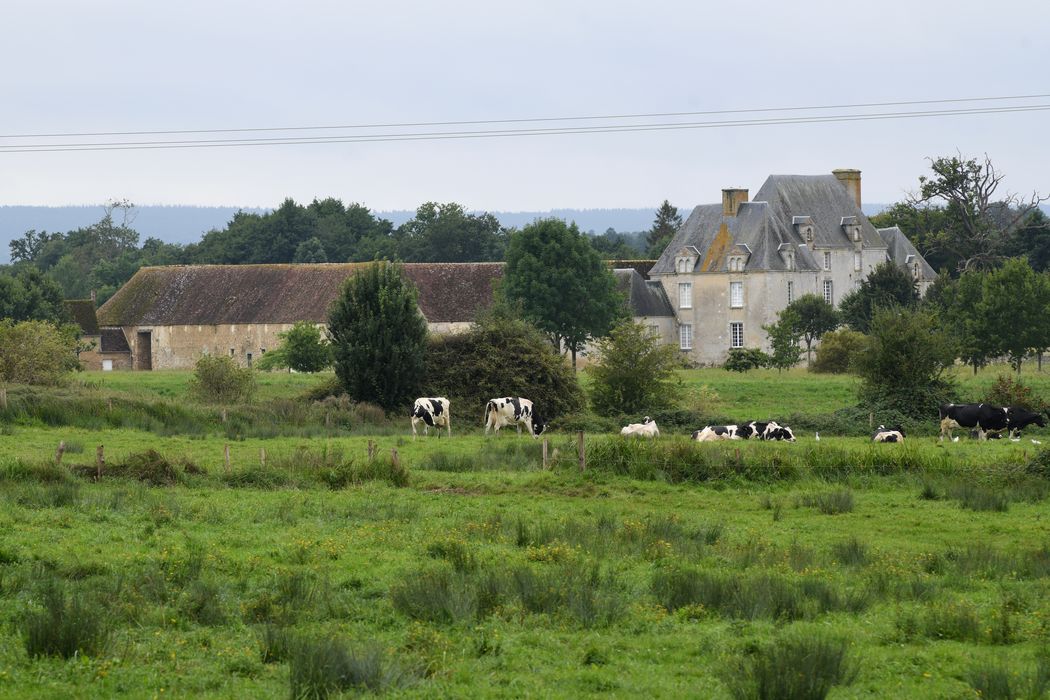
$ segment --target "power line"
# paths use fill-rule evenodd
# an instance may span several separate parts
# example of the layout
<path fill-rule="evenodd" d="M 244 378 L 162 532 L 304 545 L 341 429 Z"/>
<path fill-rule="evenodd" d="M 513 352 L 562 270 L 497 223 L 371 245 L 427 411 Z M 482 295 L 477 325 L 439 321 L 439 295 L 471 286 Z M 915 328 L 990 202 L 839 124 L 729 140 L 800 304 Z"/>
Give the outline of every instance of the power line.
<path fill-rule="evenodd" d="M 115 151 L 229 147 L 386 142 L 539 136 L 636 132 L 787 125 L 978 115 L 1043 111 L 1050 110 L 1050 103 L 1035 105 L 945 110 L 769 118 L 765 119 L 626 125 L 611 125 L 575 127 L 536 128 L 513 130 L 492 130 L 359 135 L 340 135 L 305 137 L 286 137 L 251 139 L 228 139 L 173 141 L 43 144 L 27 144 L 0 146 L 0 153 L 33 153 L 83 151 Z"/>
<path fill-rule="evenodd" d="M 593 121 L 619 119 L 660 118 L 702 116 L 772 112 L 811 111 L 834 109 L 860 109 L 882 107 L 1035 99 L 1048 98 L 1050 94 L 1033 94 L 1008 96 L 989 96 L 969 98 L 948 98 L 942 99 L 803 106 L 652 113 L 502 119 L 389 123 L 372 123 L 345 125 L 333 125 L 189 129 L 93 132 L 36 133 L 0 135 L 1 139 L 28 138 L 50 138 L 165 135 L 289 131 L 331 130 L 453 126 L 570 121 Z"/>

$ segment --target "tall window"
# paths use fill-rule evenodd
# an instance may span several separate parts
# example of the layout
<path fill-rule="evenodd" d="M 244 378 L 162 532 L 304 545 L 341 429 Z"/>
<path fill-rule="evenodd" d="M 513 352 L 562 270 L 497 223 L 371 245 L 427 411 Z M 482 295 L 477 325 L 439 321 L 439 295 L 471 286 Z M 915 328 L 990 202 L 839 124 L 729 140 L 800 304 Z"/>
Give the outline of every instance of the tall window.
<path fill-rule="evenodd" d="M 651 337 L 659 338 L 660 334 L 660 329 L 659 325 L 653 324 L 648 325 L 648 330 Z"/>
<path fill-rule="evenodd" d="M 743 307 L 743 282 L 731 282 L 730 287 L 730 304 L 731 308 L 739 308 Z"/>
<path fill-rule="evenodd" d="M 691 350 L 693 341 L 693 329 L 691 324 L 682 324 L 680 327 L 680 350 Z"/>
<path fill-rule="evenodd" d="M 731 340 L 731 348 L 741 348 L 744 346 L 743 335 L 743 322 L 730 322 Z"/>
<path fill-rule="evenodd" d="M 825 251 L 823 254 L 823 270 L 831 270 L 831 252 Z"/>
<path fill-rule="evenodd" d="M 682 282 L 678 284 L 679 308 L 684 309 L 692 309 L 692 284 L 689 282 Z"/>
<path fill-rule="evenodd" d="M 854 271 L 861 271 L 862 267 L 862 256 L 861 252 L 857 251 L 854 255 Z"/>
<path fill-rule="evenodd" d="M 789 280 L 787 283 L 787 303 L 789 304 L 793 302 L 794 298 L 794 286 L 793 281 Z"/>
<path fill-rule="evenodd" d="M 829 304 L 833 305 L 833 291 L 832 280 L 823 280 L 823 292 L 824 300 Z"/>

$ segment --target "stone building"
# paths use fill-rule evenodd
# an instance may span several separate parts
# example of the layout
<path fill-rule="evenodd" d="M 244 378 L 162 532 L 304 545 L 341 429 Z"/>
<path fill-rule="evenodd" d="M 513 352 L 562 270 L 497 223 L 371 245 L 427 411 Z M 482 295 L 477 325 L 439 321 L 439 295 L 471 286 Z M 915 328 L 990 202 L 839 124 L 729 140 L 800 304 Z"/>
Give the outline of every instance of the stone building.
<path fill-rule="evenodd" d="M 876 230 L 861 210 L 861 174 L 859 170 L 840 170 L 821 176 L 770 175 L 751 201 L 747 189 L 723 189 L 721 204 L 696 206 L 649 273 L 659 283 L 676 311 L 677 344 L 689 360 L 701 364 L 720 364 L 730 349 L 748 347 L 769 348 L 763 325 L 773 324 L 786 305 L 803 294 L 817 294 L 837 306 L 843 296 L 858 285 L 880 263 L 888 260 L 909 270 L 922 294 L 935 278 L 935 272 L 897 227 Z"/>

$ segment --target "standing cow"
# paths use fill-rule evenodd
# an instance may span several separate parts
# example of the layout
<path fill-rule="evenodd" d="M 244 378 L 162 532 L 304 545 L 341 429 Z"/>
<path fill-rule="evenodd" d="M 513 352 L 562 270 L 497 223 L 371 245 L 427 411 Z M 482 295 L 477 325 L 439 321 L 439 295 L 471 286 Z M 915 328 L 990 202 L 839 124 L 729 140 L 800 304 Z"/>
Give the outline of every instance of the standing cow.
<path fill-rule="evenodd" d="M 428 427 L 446 427 L 450 438 L 451 433 L 450 420 L 450 404 L 449 399 L 442 397 L 434 398 L 419 398 L 415 400 L 411 416 L 413 439 L 417 436 L 417 424 L 423 423 L 424 435 L 428 435 Z"/>
<path fill-rule="evenodd" d="M 1001 407 L 990 404 L 981 403 L 979 404 L 947 404 L 939 407 L 941 434 L 939 440 L 943 441 L 945 435 L 952 439 L 952 429 L 957 428 L 976 429 L 979 441 L 986 439 L 986 434 L 990 431 L 1000 432 L 1009 426 L 1009 408 Z"/>
<path fill-rule="evenodd" d="M 545 423 L 535 410 L 531 400 L 519 397 L 492 398 L 486 405 L 485 416 L 485 431 L 487 435 L 490 429 L 497 433 L 502 427 L 514 424 L 520 434 L 523 424 L 534 437 L 538 437 L 545 429 Z"/>

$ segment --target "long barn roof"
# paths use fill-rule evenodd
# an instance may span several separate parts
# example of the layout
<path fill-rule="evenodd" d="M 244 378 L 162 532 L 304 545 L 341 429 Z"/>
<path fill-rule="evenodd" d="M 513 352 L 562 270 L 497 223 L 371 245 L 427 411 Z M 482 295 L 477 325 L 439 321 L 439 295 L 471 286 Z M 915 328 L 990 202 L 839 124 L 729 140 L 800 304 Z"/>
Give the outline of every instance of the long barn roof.
<path fill-rule="evenodd" d="M 142 268 L 97 311 L 99 326 L 149 326 L 290 323 L 305 321 L 320 323 L 327 321 L 328 309 L 348 277 L 370 263 L 328 264 L 193 265 Z M 462 322 L 475 320 L 478 312 L 492 304 L 494 283 L 503 276 L 503 263 L 405 263 L 404 274 L 419 288 L 419 307 L 428 322 Z"/>

